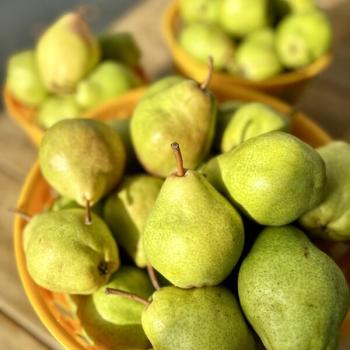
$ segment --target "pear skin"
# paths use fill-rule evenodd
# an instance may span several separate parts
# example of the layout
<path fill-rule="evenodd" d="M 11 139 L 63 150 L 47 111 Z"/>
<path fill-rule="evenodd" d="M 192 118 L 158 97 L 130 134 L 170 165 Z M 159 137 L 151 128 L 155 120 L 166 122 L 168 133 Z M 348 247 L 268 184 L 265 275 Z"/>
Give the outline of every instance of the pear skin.
<path fill-rule="evenodd" d="M 203 0 L 180 0 L 180 13 L 183 20 L 188 23 L 196 22 L 201 21 L 199 22 L 212 23 L 218 23 L 219 21 L 220 12 L 221 0 L 209 0 L 211 1 Z"/>

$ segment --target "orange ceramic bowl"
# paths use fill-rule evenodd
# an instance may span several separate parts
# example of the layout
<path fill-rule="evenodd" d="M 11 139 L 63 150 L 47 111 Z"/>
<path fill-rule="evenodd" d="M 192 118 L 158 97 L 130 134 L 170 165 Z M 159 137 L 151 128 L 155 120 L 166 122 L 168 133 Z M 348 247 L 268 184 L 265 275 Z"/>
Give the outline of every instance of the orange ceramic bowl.
<path fill-rule="evenodd" d="M 301 69 L 289 72 L 283 73 L 275 77 L 258 82 L 256 82 L 243 78 L 231 75 L 224 72 L 214 72 L 210 84 L 210 88 L 218 94 L 223 85 L 226 90 L 233 91 L 237 85 L 277 96 L 292 102 L 296 101 L 299 96 L 308 82 L 327 68 L 332 59 L 332 55 L 327 53 L 311 64 Z M 186 76 L 190 77 L 197 81 L 203 80 L 207 73 L 208 68 L 207 65 L 195 59 L 182 48 L 177 40 L 177 33 L 180 25 L 179 0 L 173 0 L 168 7 L 165 13 L 163 21 L 163 34 L 167 44 L 171 52 L 174 63 L 179 72 Z"/>
<path fill-rule="evenodd" d="M 64 294 L 54 293 L 40 287 L 33 281 L 28 273 L 23 247 L 23 229 L 27 223 L 17 215 L 14 225 L 14 238 L 16 262 L 20 277 L 26 293 L 35 311 L 43 323 L 53 335 L 67 350 L 109 350 L 101 344 L 95 344 L 85 336 L 79 320 L 75 312 L 75 304 L 69 296 Z M 34 164 L 24 184 L 17 206 L 21 210 L 33 215 L 40 212 L 49 206 L 52 200 L 52 193 L 49 186 L 41 174 L 38 164 Z M 117 99 L 101 107 L 92 117 L 103 120 L 107 120 L 111 118 L 123 118 L 130 116 L 138 101 L 144 93 L 144 89 L 140 89 L 121 99 Z M 298 113 L 293 119 L 293 133 L 314 147 L 323 145 L 331 141 L 330 136 L 302 113 Z M 287 113 L 292 109 L 288 105 L 271 97 L 266 96 L 259 93 L 248 91 L 238 87 L 233 93 L 222 100 L 235 99 L 249 101 L 260 101 L 272 106 L 282 112 Z M 341 266 L 350 284 L 350 250 L 348 244 L 323 243 L 322 248 L 334 258 Z M 342 341 L 344 342 L 345 337 L 350 335 L 350 314 L 342 328 Z"/>
<path fill-rule="evenodd" d="M 36 121 L 37 109 L 26 106 L 16 99 L 11 93 L 9 89 L 5 87 L 3 94 L 5 105 L 9 115 L 22 127 L 34 144 L 38 146 L 44 133 L 44 129 L 39 126 Z M 105 110 L 105 105 L 109 105 L 110 101 L 108 101 L 84 113 L 83 117 L 89 118 L 89 117 L 98 115 L 100 110 Z M 148 79 L 141 67 L 139 69 L 138 67 L 137 72 L 144 84 L 148 84 Z M 129 92 L 127 92 L 119 97 L 117 98 L 124 99 L 129 93 L 133 94 L 134 89 Z M 115 102 L 115 99 L 111 100 Z"/>

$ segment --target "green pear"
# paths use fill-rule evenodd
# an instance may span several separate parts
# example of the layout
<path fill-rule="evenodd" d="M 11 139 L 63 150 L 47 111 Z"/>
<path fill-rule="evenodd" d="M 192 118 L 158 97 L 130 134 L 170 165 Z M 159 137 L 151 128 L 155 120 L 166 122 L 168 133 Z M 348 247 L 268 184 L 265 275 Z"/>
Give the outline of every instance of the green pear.
<path fill-rule="evenodd" d="M 205 158 L 209 152 L 213 140 L 216 120 L 216 98 L 206 88 L 206 84 L 199 85 L 196 81 L 177 79 L 171 83 L 166 77 L 166 83 L 163 89 L 159 88 L 163 83 L 157 82 L 157 89 L 152 93 L 146 94 L 135 108 L 131 122 L 131 135 L 136 154 L 143 167 L 150 173 L 156 176 L 165 177 L 174 169 L 173 155 L 168 145 L 176 139 L 188 150 L 184 159 L 185 167 L 196 168 Z"/>
<path fill-rule="evenodd" d="M 263 342 L 267 350 L 335 350 L 339 349 L 339 333 L 341 324 L 346 314 L 350 304 L 349 288 L 342 272 L 333 260 L 311 243 L 303 232 L 291 226 L 283 227 L 270 227 L 263 230 L 258 237 L 252 249 L 241 265 L 238 281 L 239 299 L 245 315 Z"/>
<path fill-rule="evenodd" d="M 183 77 L 178 75 L 169 75 L 153 83 L 148 87 L 143 96 L 143 98 L 149 97 L 157 94 L 178 83 L 183 82 L 187 79 Z"/>
<path fill-rule="evenodd" d="M 132 34 L 124 32 L 126 33 L 104 33 L 99 36 L 98 39 L 101 50 L 102 58 L 103 61 L 110 60 L 119 62 L 133 68 L 138 66 L 140 61 L 141 55 L 141 51 Z"/>
<path fill-rule="evenodd" d="M 36 215 L 25 227 L 23 243 L 26 257 L 28 272 L 37 284 L 52 291 L 73 294 L 91 294 L 108 281 L 110 276 L 119 266 L 119 253 L 113 237 L 106 224 L 96 215 L 92 214 L 93 222 L 89 225 L 84 224 L 84 209 L 67 209 L 59 211 L 52 211 Z"/>
<path fill-rule="evenodd" d="M 97 39 L 93 35 L 87 25 L 78 13 L 71 12 L 62 16 L 48 28 L 39 39 L 36 49 L 36 58 L 41 77 L 47 89 L 52 92 L 60 94 L 74 92 L 77 84 L 97 63 L 100 57 L 100 50 Z"/>
<path fill-rule="evenodd" d="M 67 209 L 82 208 L 82 206 L 80 205 L 75 201 L 69 198 L 62 196 L 58 196 L 60 197 L 56 198 L 52 205 L 50 209 L 52 211 L 58 211 Z M 94 205 L 91 209 L 95 214 L 101 217 L 103 217 L 103 205 L 102 201 L 100 201 Z"/>
<path fill-rule="evenodd" d="M 282 72 L 283 68 L 275 48 L 275 35 L 273 30 L 269 28 L 264 28 L 250 34 L 241 42 L 236 51 L 235 60 L 227 67 L 229 72 L 233 74 L 238 74 L 250 80 L 259 81 L 271 78 Z"/>
<path fill-rule="evenodd" d="M 280 131 L 273 131 L 248 140 L 232 150 L 218 157 L 217 163 L 226 194 L 246 215 L 258 223 L 263 225 L 278 226 L 287 224 L 292 222 L 308 211 L 317 206 L 322 201 L 326 182 L 325 165 L 323 160 L 315 150 L 294 136 Z"/>
<path fill-rule="evenodd" d="M 207 63 L 209 55 L 213 57 L 214 68 L 218 70 L 224 69 L 233 59 L 234 53 L 234 44 L 230 37 L 219 27 L 215 25 L 198 22 L 186 25 L 180 32 L 179 37 L 179 43 L 185 51 L 198 60 L 204 63 Z"/>
<path fill-rule="evenodd" d="M 242 37 L 256 30 L 268 26 L 270 21 L 269 16 L 269 0 L 222 0 L 222 4 L 220 14 L 220 23 L 224 30 L 230 34 L 237 37 Z"/>
<path fill-rule="evenodd" d="M 186 288 L 217 285 L 225 279 L 232 270 L 240 257 L 244 243 L 244 230 L 241 218 L 237 211 L 233 208 L 223 196 L 216 191 L 203 175 L 195 171 L 190 170 L 184 171 L 179 155 L 177 172 L 169 176 L 164 182 L 153 208 L 148 217 L 143 235 L 143 242 L 146 256 L 150 264 L 175 286 Z M 172 146 L 178 157 L 179 153 L 178 144 L 174 143 Z"/>
<path fill-rule="evenodd" d="M 188 23 L 201 21 L 207 23 L 219 23 L 220 9 L 222 0 L 209 0 L 211 1 L 203 0 L 180 0 L 180 13 L 182 20 Z"/>
<path fill-rule="evenodd" d="M 48 129 L 59 121 L 66 119 L 79 118 L 82 112 L 82 109 L 77 103 L 72 95 L 67 95 L 63 96 L 50 96 L 46 98 L 40 106 L 38 111 L 37 118 L 38 124 L 45 129 Z"/>
<path fill-rule="evenodd" d="M 239 108 L 237 110 L 226 127 L 221 140 L 221 152 L 228 152 L 246 140 L 271 131 L 289 131 L 291 122 L 289 118 L 273 109 L 273 108 L 265 104 L 257 102 L 253 102 L 245 104 Z"/>
<path fill-rule="evenodd" d="M 42 103 L 46 96 L 47 92 L 42 82 L 41 82 L 35 58 L 35 54 L 33 50 L 28 50 L 17 53 L 11 56 L 8 62 L 7 67 L 6 85 L 14 96 L 17 99 L 24 104 L 32 107 L 36 107 Z"/>
<path fill-rule="evenodd" d="M 350 145 L 344 142 L 339 141 L 335 141 L 317 150 L 326 164 L 327 181 L 326 186 L 325 195 L 322 201 L 318 206 L 302 216 L 300 220 L 301 225 L 309 232 L 318 237 L 339 241 L 350 240 L 350 195 L 349 191 L 350 185 Z"/>
<path fill-rule="evenodd" d="M 278 12 L 282 15 L 285 15 L 292 12 L 295 13 L 299 13 L 311 11 L 317 9 L 315 0 L 274 0 L 274 4 L 277 8 Z"/>
<path fill-rule="evenodd" d="M 198 169 L 198 170 L 215 189 L 222 194 L 225 194 L 226 189 L 224 184 L 222 178 L 220 167 L 220 161 L 222 157 L 222 155 L 221 154 L 211 158 Z"/>
<path fill-rule="evenodd" d="M 100 344 L 114 350 L 134 350 L 149 349 L 149 342 L 142 328 L 141 322 L 141 318 L 143 310 L 143 305 L 135 301 L 124 298 L 116 298 L 105 295 L 105 288 L 118 288 L 122 290 L 140 295 L 142 297 L 147 298 L 152 294 L 153 289 L 146 273 L 134 267 L 128 266 L 121 266 L 119 270 L 112 275 L 109 282 L 84 301 L 78 309 L 78 315 L 84 329 L 88 335 L 96 344 Z"/>
<path fill-rule="evenodd" d="M 155 349 L 180 350 L 211 350 L 215 349 L 226 350 L 254 350 L 255 346 L 253 337 L 245 321 L 235 297 L 224 287 L 208 287 L 185 290 L 174 287 L 164 287 L 153 294 L 149 305 L 144 310 L 142 316 L 142 323 L 144 331 Z"/>
<path fill-rule="evenodd" d="M 119 182 L 123 174 L 125 163 L 125 151 L 121 139 L 116 132 L 104 123 L 99 121 L 88 119 L 67 119 L 57 123 L 52 127 L 46 131 L 40 145 L 39 152 L 39 159 L 40 167 L 44 177 L 53 188 L 62 195 L 74 200 L 79 204 L 84 206 L 95 203 Z"/>
<path fill-rule="evenodd" d="M 329 21 L 323 12 L 317 10 L 301 13 L 291 14 L 283 19 L 278 26 L 276 36 L 276 48 L 281 61 L 287 68 L 296 69 L 308 65 L 326 53 L 330 48 L 332 37 L 332 31 Z"/>
<path fill-rule="evenodd" d="M 144 253 L 142 237 L 146 220 L 153 207 L 163 182 L 163 180 L 147 175 L 139 174 L 132 176 L 126 177 L 122 183 L 116 191 L 108 197 L 104 207 L 104 218 L 111 229 L 117 241 L 128 253 L 139 267 L 144 267 L 148 264 Z"/>
<path fill-rule="evenodd" d="M 96 68 L 84 80 L 80 81 L 77 87 L 76 98 L 79 105 L 86 109 L 94 107 L 108 100 L 119 96 L 136 87 L 141 85 L 141 80 L 131 68 L 119 63 L 111 61 L 105 61 L 96 66 Z"/>

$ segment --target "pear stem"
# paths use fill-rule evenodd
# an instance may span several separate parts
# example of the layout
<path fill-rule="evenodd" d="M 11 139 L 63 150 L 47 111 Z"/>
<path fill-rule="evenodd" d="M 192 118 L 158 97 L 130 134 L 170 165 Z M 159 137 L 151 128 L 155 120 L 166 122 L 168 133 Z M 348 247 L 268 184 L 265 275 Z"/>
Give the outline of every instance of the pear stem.
<path fill-rule="evenodd" d="M 91 211 L 90 200 L 86 199 L 85 212 L 85 224 L 87 225 L 91 225 L 92 223 L 92 218 Z"/>
<path fill-rule="evenodd" d="M 159 290 L 160 289 L 160 285 L 157 278 L 156 273 L 153 267 L 149 264 L 147 266 L 147 271 L 152 284 L 155 290 Z"/>
<path fill-rule="evenodd" d="M 206 90 L 209 84 L 212 77 L 214 67 L 213 66 L 213 58 L 214 57 L 210 56 L 208 58 L 208 73 L 206 78 L 200 85 L 201 90 Z"/>
<path fill-rule="evenodd" d="M 173 142 L 171 145 L 171 147 L 174 152 L 175 157 L 177 165 L 177 172 L 176 172 L 178 177 L 183 177 L 185 173 L 185 170 L 183 166 L 183 161 L 181 153 L 179 144 L 177 142 Z"/>
<path fill-rule="evenodd" d="M 21 218 L 27 222 L 30 222 L 32 220 L 32 216 L 25 212 L 16 208 L 17 209 L 9 208 L 8 211 L 15 214 L 20 216 Z"/>
<path fill-rule="evenodd" d="M 107 295 L 115 295 L 127 298 L 134 301 L 141 303 L 146 306 L 147 306 L 151 303 L 149 301 L 144 298 L 132 293 L 117 289 L 113 288 L 107 288 L 106 287 L 105 292 Z"/>

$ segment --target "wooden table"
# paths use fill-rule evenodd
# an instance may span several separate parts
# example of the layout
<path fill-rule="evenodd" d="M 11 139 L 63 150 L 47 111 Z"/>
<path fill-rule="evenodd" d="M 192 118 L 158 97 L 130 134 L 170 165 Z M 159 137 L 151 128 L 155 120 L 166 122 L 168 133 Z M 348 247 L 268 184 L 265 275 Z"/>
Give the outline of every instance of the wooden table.
<path fill-rule="evenodd" d="M 0 350 L 29 349 L 34 350 L 55 349 L 63 349 L 43 327 L 37 318 L 27 300 L 17 274 L 13 251 L 12 232 L 13 216 L 8 211 L 8 207 L 14 207 L 23 181 L 36 157 L 36 150 L 20 128 L 2 112 L 0 116 L 0 187 L 1 191 L 0 208 L 0 280 L 1 284 L 0 293 Z M 312 82 L 300 101 L 302 109 L 335 137 L 350 140 L 350 1 L 345 1 L 335 8 L 328 10 L 334 26 L 335 36 L 335 60 L 332 66 L 323 74 Z M 145 0 L 116 22 L 111 24 L 111 30 L 128 30 L 134 33 L 144 51 L 144 63 L 150 76 L 154 78 L 170 70 L 171 64 L 170 56 L 162 40 L 160 30 L 160 18 L 157 24 L 154 18 L 162 13 L 167 1 L 163 0 Z"/>

